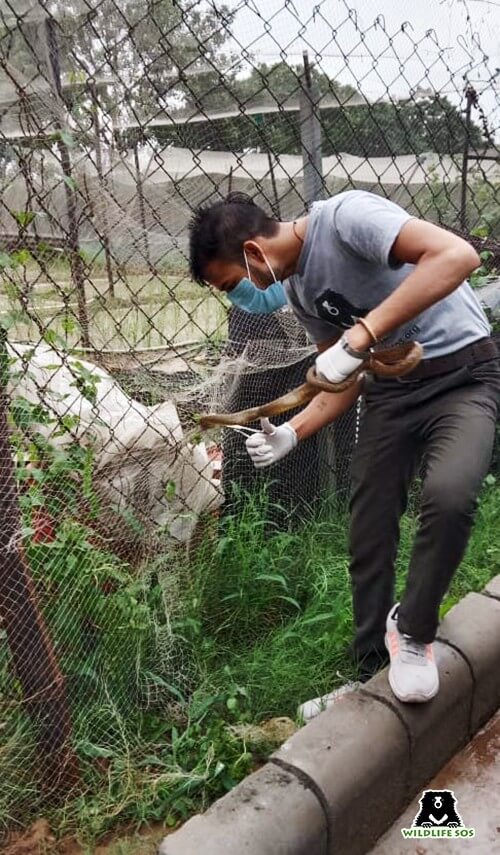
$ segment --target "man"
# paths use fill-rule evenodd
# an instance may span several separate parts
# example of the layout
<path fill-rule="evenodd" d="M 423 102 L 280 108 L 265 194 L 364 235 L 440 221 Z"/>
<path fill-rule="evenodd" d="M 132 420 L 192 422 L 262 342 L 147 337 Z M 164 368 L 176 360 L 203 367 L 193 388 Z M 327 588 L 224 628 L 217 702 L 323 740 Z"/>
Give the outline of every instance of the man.
<path fill-rule="evenodd" d="M 350 408 L 363 390 L 365 408 L 352 465 L 350 564 L 355 631 L 351 652 L 363 682 L 387 661 L 386 646 L 390 658 L 389 681 L 395 696 L 404 702 L 426 702 L 436 695 L 440 683 L 431 645 L 437 630 L 440 604 L 465 550 L 472 525 L 476 499 L 491 459 L 500 389 L 500 364 L 488 321 L 466 278 L 479 264 L 478 254 L 467 242 L 433 224 L 415 218 L 390 201 L 365 191 L 349 191 L 313 205 L 309 214 L 293 222 L 276 221 L 241 194 L 198 211 L 191 223 L 191 272 L 194 279 L 225 292 L 246 277 L 263 290 L 278 279 L 283 282 L 291 308 L 319 349 L 315 370 L 329 381 L 340 382 L 361 367 L 372 344 L 417 340 L 424 348 L 423 360 L 409 375 L 396 380 L 359 375 L 351 388 L 336 394 L 321 392 L 297 415 L 279 428 L 266 424 L 246 441 L 247 450 L 257 468 L 269 466 L 291 451 L 296 445 Z M 422 460 L 423 474 L 419 524 L 401 602 L 394 604 L 394 566 L 399 536 L 399 520 L 405 509 L 409 485 Z"/>

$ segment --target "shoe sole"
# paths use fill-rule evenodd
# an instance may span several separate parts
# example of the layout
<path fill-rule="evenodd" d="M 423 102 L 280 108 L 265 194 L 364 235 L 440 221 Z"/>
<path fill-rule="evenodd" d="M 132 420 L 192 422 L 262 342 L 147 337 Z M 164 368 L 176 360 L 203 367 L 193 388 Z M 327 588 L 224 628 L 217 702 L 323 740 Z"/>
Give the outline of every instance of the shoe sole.
<path fill-rule="evenodd" d="M 439 685 L 426 695 L 421 693 L 415 694 L 410 693 L 405 695 L 397 690 L 391 679 L 391 672 L 389 666 L 388 678 L 389 684 L 393 693 L 397 699 L 404 703 L 425 703 L 427 702 L 436 696 L 439 690 Z M 384 638 L 385 645 L 389 653 L 390 653 L 387 637 L 387 632 Z"/>

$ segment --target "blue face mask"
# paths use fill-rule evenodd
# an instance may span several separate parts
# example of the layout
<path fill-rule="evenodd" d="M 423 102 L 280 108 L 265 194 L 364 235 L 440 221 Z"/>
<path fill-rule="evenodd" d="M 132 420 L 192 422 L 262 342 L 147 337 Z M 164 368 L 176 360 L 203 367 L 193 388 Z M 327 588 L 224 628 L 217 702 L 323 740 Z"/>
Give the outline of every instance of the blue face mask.
<path fill-rule="evenodd" d="M 243 278 L 231 291 L 227 292 L 227 296 L 231 303 L 239 308 L 251 313 L 260 314 L 269 314 L 279 309 L 287 304 L 285 291 L 281 282 L 277 281 L 264 290 L 257 288 L 250 279 Z"/>

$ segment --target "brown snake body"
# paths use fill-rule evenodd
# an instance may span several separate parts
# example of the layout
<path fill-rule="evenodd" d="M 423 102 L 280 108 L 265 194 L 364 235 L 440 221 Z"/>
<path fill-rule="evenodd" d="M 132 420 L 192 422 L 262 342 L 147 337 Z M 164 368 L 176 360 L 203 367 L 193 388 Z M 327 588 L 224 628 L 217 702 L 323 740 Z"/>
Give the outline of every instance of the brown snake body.
<path fill-rule="evenodd" d="M 317 377 L 314 366 L 309 367 L 306 377 L 306 382 L 276 399 L 265 404 L 253 407 L 233 413 L 213 413 L 199 415 L 199 424 L 202 430 L 220 426 L 230 426 L 245 425 L 264 417 L 271 417 L 308 403 L 321 391 L 339 393 L 353 385 L 361 372 L 368 372 L 383 377 L 398 377 L 408 373 L 415 368 L 422 358 L 423 348 L 418 342 L 412 342 L 370 352 L 370 357 L 359 368 L 343 381 L 338 383 L 331 383 Z"/>

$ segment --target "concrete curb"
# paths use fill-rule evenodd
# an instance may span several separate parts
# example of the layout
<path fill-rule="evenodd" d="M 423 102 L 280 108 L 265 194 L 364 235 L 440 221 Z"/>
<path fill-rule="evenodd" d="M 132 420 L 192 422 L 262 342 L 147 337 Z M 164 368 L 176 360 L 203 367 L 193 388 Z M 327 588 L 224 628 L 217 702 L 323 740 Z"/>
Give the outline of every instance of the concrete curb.
<path fill-rule="evenodd" d="M 387 669 L 308 723 L 282 745 L 263 768 L 252 774 L 200 816 L 193 817 L 179 831 L 163 840 L 158 855 L 274 855 L 364 855 L 417 793 L 500 707 L 500 682 L 498 664 L 500 657 L 500 574 L 479 594 L 471 593 L 450 610 L 440 624 L 435 649 L 441 684 L 439 695 L 427 704 L 401 704 L 392 694 L 387 679 Z"/>

